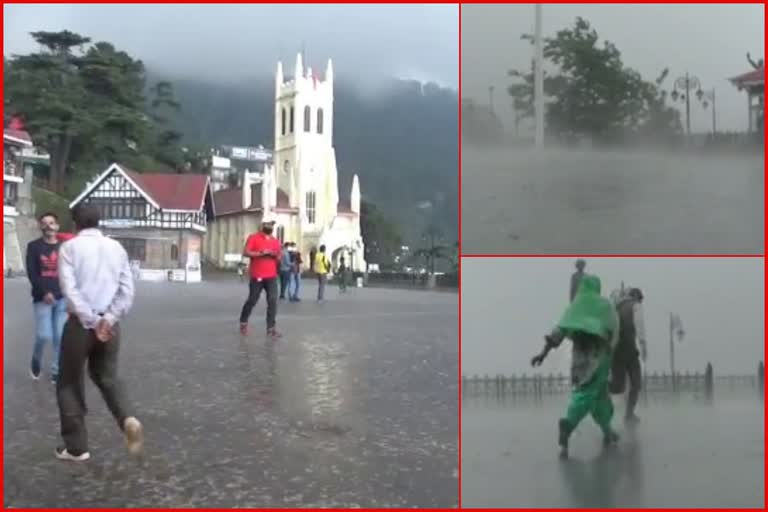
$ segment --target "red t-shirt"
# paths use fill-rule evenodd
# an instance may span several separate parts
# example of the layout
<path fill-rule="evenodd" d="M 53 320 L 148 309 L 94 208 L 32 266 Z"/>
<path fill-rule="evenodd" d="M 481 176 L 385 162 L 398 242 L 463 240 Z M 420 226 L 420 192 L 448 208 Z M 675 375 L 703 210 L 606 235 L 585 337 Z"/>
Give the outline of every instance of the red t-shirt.
<path fill-rule="evenodd" d="M 263 256 L 251 258 L 249 270 L 252 279 L 265 279 L 276 278 L 278 271 L 278 265 L 281 249 L 281 243 L 277 238 L 265 235 L 262 231 L 249 236 L 246 243 L 246 250 L 256 252 L 268 250 L 274 252 L 274 257 Z"/>
<path fill-rule="evenodd" d="M 63 242 L 71 239 L 75 237 L 75 235 L 71 233 L 58 233 L 57 235 L 57 239 L 61 242 Z"/>

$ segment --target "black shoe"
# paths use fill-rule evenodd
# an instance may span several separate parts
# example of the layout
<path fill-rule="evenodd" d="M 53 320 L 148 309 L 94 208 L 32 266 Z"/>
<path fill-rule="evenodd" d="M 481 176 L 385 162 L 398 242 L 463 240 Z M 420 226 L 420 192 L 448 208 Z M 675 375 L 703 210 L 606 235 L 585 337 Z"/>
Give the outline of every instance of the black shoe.
<path fill-rule="evenodd" d="M 561 449 L 560 454 L 560 458 L 568 458 L 568 441 L 571 431 L 570 427 L 567 420 L 563 418 L 564 419 L 560 419 L 558 424 L 559 430 L 558 443 Z"/>
<path fill-rule="evenodd" d="M 60 460 L 72 461 L 77 462 L 82 462 L 86 461 L 91 457 L 88 451 L 76 455 L 68 452 L 66 448 L 62 446 L 56 448 L 55 453 L 56 457 Z"/>
<path fill-rule="evenodd" d="M 611 430 L 609 432 L 604 434 L 603 443 L 605 446 L 609 446 L 613 444 L 616 444 L 619 440 L 619 435 L 615 431 Z"/>
<path fill-rule="evenodd" d="M 32 362 L 30 368 L 30 375 L 34 380 L 38 380 L 40 377 L 41 371 L 41 367 L 39 362 L 33 361 Z"/>

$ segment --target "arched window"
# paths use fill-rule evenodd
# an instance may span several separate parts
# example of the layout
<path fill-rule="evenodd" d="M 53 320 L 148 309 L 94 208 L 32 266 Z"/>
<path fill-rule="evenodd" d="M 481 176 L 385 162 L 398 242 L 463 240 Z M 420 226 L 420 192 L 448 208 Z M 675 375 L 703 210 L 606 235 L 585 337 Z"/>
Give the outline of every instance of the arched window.
<path fill-rule="evenodd" d="M 322 135 L 323 131 L 324 113 L 322 108 L 317 109 L 317 133 Z"/>
<path fill-rule="evenodd" d="M 314 224 L 316 219 L 316 196 L 315 192 L 307 192 L 306 197 L 306 214 L 307 220 L 309 224 Z"/>
<path fill-rule="evenodd" d="M 276 238 L 280 240 L 281 244 L 285 243 L 284 242 L 285 233 L 284 226 L 278 226 L 277 229 L 276 234 Z"/>
<path fill-rule="evenodd" d="M 311 128 L 311 109 L 309 106 L 305 106 L 304 111 L 304 131 L 306 132 L 310 132 Z"/>
<path fill-rule="evenodd" d="M 173 261 L 177 261 L 179 257 L 178 251 L 178 247 L 176 244 L 172 244 L 171 247 L 171 260 Z"/>
<path fill-rule="evenodd" d="M 282 125 L 281 131 L 282 135 L 286 135 L 286 112 L 285 108 L 281 108 L 281 127 Z"/>
<path fill-rule="evenodd" d="M 294 133 L 294 121 L 295 117 L 294 112 L 294 107 L 295 106 L 291 105 L 290 110 L 290 133 Z"/>

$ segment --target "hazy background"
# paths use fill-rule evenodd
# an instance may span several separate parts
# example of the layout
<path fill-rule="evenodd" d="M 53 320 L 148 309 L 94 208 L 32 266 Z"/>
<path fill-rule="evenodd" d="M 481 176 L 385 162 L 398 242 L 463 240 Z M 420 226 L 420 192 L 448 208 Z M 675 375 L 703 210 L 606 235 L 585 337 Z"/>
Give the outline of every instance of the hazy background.
<path fill-rule="evenodd" d="M 333 58 L 340 76 L 368 83 L 388 76 L 434 82 L 455 88 L 458 84 L 458 5 L 248 5 L 206 4 L 128 5 L 71 4 L 4 5 L 4 54 L 25 53 L 37 49 L 28 35 L 30 31 L 67 29 L 98 39 L 110 41 L 130 54 L 140 56 L 149 67 L 160 67 L 173 74 L 220 80 L 232 80 L 250 76 L 274 73 L 276 60 L 289 61 L 289 75 L 296 55 L 304 47 L 310 61 L 325 63 L 329 56 Z"/>
<path fill-rule="evenodd" d="M 590 258 L 586 270 L 599 276 L 606 294 L 622 283 L 642 288 L 645 296 L 644 307 L 649 350 L 647 371 L 669 371 L 669 312 L 680 313 L 686 332 L 685 340 L 676 344 L 676 368 L 680 371 L 703 371 L 708 361 L 712 362 L 716 374 L 753 374 L 764 356 L 763 299 L 764 270 L 762 260 L 756 258 Z M 466 375 L 534 373 L 528 362 L 543 346 L 543 337 L 559 319 L 568 301 L 570 277 L 575 268 L 573 258 L 515 258 L 493 259 L 463 258 L 462 266 L 462 373 Z M 550 354 L 539 371 L 544 374 L 570 371 L 570 346 L 567 344 Z"/>
<path fill-rule="evenodd" d="M 636 69 L 647 80 L 654 80 L 665 67 L 670 67 L 670 77 L 665 84 L 671 87 L 672 79 L 689 72 L 699 78 L 704 89 L 716 88 L 717 102 L 718 130 L 745 131 L 747 126 L 746 96 L 726 80 L 752 69 L 745 56 L 749 51 L 755 61 L 764 54 L 764 4 L 681 4 L 677 5 L 603 4 L 582 4 L 554 5 L 544 4 L 543 9 L 543 35 L 547 37 L 572 24 L 577 16 L 587 19 L 600 36 L 616 44 L 626 66 Z M 506 72 L 511 69 L 529 69 L 534 49 L 528 42 L 519 39 L 522 33 L 534 33 L 534 4 L 497 5 L 462 5 L 462 97 L 488 104 L 489 85 L 495 86 L 495 110 L 508 129 L 513 126 L 511 100 L 505 89 L 512 83 Z M 702 109 L 700 105 L 692 105 L 691 119 L 693 131 L 707 131 L 711 125 L 711 111 Z"/>

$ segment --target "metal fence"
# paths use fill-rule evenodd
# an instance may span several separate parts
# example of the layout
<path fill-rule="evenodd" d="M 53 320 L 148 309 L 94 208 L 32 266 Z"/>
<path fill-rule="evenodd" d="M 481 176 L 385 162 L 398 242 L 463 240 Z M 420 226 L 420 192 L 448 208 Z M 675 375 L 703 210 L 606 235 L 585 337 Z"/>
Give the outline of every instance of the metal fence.
<path fill-rule="evenodd" d="M 710 364 L 704 372 L 671 374 L 654 372 L 643 376 L 643 390 L 647 393 L 672 392 L 699 392 L 710 395 L 715 388 L 742 389 L 746 388 L 756 390 L 762 395 L 764 387 L 764 365 L 761 361 L 755 375 L 716 375 Z M 524 374 L 519 376 L 462 376 L 462 395 L 466 397 L 494 395 L 501 396 L 505 395 L 534 396 L 539 397 L 567 393 L 572 389 L 571 378 L 563 374 L 531 375 Z"/>

